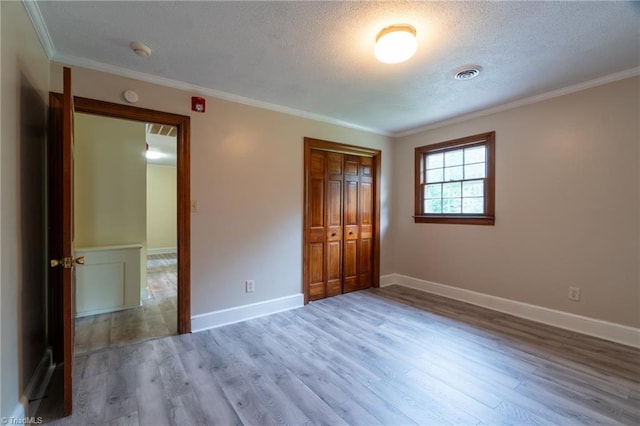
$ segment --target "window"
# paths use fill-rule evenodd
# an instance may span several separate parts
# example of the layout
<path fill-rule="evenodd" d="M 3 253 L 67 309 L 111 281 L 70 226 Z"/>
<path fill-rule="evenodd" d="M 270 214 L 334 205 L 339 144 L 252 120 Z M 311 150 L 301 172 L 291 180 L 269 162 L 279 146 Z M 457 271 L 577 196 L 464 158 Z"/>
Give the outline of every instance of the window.
<path fill-rule="evenodd" d="M 415 222 L 428 223 L 494 225 L 495 221 L 494 207 L 495 203 L 495 131 L 416 148 L 415 153 Z"/>

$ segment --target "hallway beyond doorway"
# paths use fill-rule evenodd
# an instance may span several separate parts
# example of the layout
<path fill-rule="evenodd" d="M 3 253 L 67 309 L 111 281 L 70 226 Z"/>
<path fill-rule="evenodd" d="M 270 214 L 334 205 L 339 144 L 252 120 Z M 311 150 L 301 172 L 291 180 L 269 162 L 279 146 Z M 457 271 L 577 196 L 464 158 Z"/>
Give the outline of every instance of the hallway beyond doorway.
<path fill-rule="evenodd" d="M 176 302 L 177 290 L 177 257 L 175 253 L 147 256 L 147 287 L 141 289 L 141 307 L 110 313 L 93 315 L 76 319 L 75 330 L 75 353 L 80 354 L 92 352 L 106 348 L 139 342 L 151 339 L 177 334 L 177 306 Z"/>

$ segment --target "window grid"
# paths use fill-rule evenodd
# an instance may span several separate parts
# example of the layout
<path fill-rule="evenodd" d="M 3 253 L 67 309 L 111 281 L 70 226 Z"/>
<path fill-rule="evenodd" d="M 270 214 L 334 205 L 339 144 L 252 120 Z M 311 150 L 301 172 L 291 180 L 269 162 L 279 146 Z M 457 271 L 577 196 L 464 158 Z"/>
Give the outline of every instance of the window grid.
<path fill-rule="evenodd" d="M 438 152 L 423 154 L 423 164 L 425 164 L 423 178 L 423 201 L 422 212 L 428 214 L 484 214 L 484 181 L 486 177 L 486 148 L 483 142 L 482 144 L 459 148 L 454 148 Z M 459 175 L 448 174 L 447 169 L 461 173 L 461 178 L 456 179 Z M 476 188 L 482 187 L 481 192 Z M 439 191 L 432 191 L 439 187 Z"/>

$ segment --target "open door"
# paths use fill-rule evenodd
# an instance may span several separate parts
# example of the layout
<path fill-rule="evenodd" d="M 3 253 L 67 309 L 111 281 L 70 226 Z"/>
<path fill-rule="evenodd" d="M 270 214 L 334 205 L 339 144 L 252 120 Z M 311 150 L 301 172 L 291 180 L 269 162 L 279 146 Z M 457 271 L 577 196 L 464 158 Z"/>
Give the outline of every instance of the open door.
<path fill-rule="evenodd" d="M 74 258 L 73 245 L 73 100 L 71 90 L 71 69 L 64 67 L 63 97 L 50 95 L 50 134 L 48 155 L 49 173 L 49 237 L 50 271 L 49 278 L 50 336 L 55 362 L 63 364 L 64 394 L 64 415 L 70 415 L 72 411 L 72 372 L 74 348 L 75 291 L 74 274 L 74 265 L 83 263 L 83 258 Z"/>

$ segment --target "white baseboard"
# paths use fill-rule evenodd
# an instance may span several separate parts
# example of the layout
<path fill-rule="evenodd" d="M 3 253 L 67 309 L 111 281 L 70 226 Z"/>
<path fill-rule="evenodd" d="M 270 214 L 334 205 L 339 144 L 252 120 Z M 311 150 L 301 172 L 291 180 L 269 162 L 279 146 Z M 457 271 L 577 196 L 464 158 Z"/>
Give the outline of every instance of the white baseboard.
<path fill-rule="evenodd" d="M 538 322 L 615 342 L 634 347 L 640 348 L 640 329 L 597 319 L 582 316 L 494 296 L 469 290 L 432 282 L 398 274 L 392 274 L 381 277 L 381 287 L 388 286 L 394 284 L 439 295 Z"/>
<path fill-rule="evenodd" d="M 44 395 L 55 366 L 53 362 L 51 349 L 47 348 L 45 352 L 24 391 L 20 398 L 20 416 L 14 418 L 22 418 L 35 415 L 40 404 L 42 396 Z"/>
<path fill-rule="evenodd" d="M 380 276 L 380 282 L 379 284 L 381 288 L 396 284 L 396 274 L 387 274 L 389 275 L 384 275 Z"/>
<path fill-rule="evenodd" d="M 218 327 L 276 313 L 304 306 L 304 298 L 303 294 L 293 295 L 269 300 L 252 304 L 235 307 L 192 316 L 191 319 L 192 331 L 196 332 Z"/>
<path fill-rule="evenodd" d="M 164 247 L 162 248 L 147 248 L 146 252 L 148 256 L 149 255 L 171 254 L 177 253 L 177 247 Z"/>

